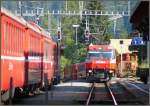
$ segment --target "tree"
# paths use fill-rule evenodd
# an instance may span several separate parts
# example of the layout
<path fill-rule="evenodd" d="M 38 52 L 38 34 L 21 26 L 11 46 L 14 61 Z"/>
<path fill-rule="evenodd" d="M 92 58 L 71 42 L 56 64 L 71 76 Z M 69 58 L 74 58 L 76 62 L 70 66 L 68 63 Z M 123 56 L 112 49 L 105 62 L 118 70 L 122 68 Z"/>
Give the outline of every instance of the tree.
<path fill-rule="evenodd" d="M 89 27 L 91 33 L 99 33 L 95 35 L 91 35 L 94 37 L 91 37 L 92 41 L 91 39 L 91 43 L 101 43 L 105 42 L 103 41 L 108 39 L 104 39 L 106 37 L 102 35 L 105 35 L 104 31 L 105 32 L 107 31 L 107 27 L 109 23 L 108 21 L 108 17 L 106 16 L 83 16 L 83 19 L 80 25 L 81 26 L 80 29 L 79 35 L 83 35 L 81 36 L 80 37 L 80 41 L 81 43 L 85 43 L 83 39 L 84 39 L 84 31 L 86 26 L 85 22 L 86 24 L 86 19 L 88 20 L 91 25 Z M 95 10 L 103 10 L 104 8 L 101 3 L 101 1 L 95 0 L 93 1 L 89 1 L 87 2 L 85 7 L 87 11 L 88 10 L 90 11 Z M 96 38 L 98 39 L 95 39 Z"/>

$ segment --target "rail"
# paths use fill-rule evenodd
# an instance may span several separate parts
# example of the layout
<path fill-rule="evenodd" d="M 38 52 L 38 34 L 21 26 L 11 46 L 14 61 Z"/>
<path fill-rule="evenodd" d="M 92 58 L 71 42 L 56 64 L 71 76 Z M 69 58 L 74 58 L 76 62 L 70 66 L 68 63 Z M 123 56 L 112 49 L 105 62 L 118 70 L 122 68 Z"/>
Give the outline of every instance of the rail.
<path fill-rule="evenodd" d="M 125 82 L 125 83 L 122 83 L 123 82 L 117 81 L 119 84 L 122 85 L 126 90 L 129 93 L 133 96 L 135 100 L 137 100 L 137 103 L 143 104 L 142 105 L 144 105 L 147 104 L 149 101 L 147 100 L 148 97 L 146 99 L 145 96 L 142 97 L 142 95 L 139 93 L 139 95 L 138 95 L 134 92 L 135 90 L 133 91 L 128 87 L 127 84 L 133 86 L 141 92 L 147 95 L 147 96 L 149 96 L 148 94 L 150 94 L 141 88 L 133 84 Z M 141 98 L 142 97 L 142 98 Z"/>
<path fill-rule="evenodd" d="M 110 94 L 113 101 L 114 105 L 118 105 L 114 95 L 110 87 L 109 86 L 108 82 L 105 83 L 105 84 Z"/>
<path fill-rule="evenodd" d="M 88 96 L 86 103 L 86 105 L 90 105 L 89 104 L 91 100 L 93 91 L 94 91 L 95 85 L 96 84 L 92 83 L 91 89 Z"/>
<path fill-rule="evenodd" d="M 129 85 L 133 86 L 139 90 L 140 91 L 144 93 L 149 95 L 149 92 L 148 92 L 134 84 L 133 83 L 125 82 L 126 83 Z"/>

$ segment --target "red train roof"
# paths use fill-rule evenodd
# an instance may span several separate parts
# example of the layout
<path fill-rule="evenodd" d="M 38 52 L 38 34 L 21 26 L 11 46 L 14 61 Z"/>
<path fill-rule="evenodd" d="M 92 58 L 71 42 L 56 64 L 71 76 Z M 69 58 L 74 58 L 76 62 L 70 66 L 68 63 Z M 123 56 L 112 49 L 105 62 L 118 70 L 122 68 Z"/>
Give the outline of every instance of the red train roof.
<path fill-rule="evenodd" d="M 1 12 L 0 13 L 5 15 L 9 17 L 18 22 L 26 27 L 31 29 L 36 32 L 45 36 L 51 39 L 50 33 L 46 31 L 38 25 L 32 22 L 27 22 L 23 17 L 14 15 L 12 12 L 2 7 L 1 8 Z"/>
<path fill-rule="evenodd" d="M 115 49 L 110 45 L 96 45 L 90 44 L 88 48 L 88 50 L 102 50 L 100 49 L 105 50 L 110 50 Z"/>

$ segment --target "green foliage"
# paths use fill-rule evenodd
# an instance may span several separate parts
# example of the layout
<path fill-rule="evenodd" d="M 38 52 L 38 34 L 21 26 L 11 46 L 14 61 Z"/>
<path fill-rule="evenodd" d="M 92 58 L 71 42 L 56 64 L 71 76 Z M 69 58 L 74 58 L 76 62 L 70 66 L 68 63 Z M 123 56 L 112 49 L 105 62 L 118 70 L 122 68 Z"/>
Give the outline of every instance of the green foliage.
<path fill-rule="evenodd" d="M 97 33 L 99 34 L 93 35 L 91 36 L 94 36 L 90 38 L 90 42 L 88 43 L 94 43 L 96 44 L 105 42 L 105 40 L 107 41 L 108 39 L 109 41 L 108 36 L 104 36 L 107 30 L 108 24 L 109 26 L 108 17 L 106 16 L 83 16 L 83 19 L 81 23 L 80 24 L 81 28 L 80 26 L 79 34 L 77 35 L 80 35 L 80 41 L 81 43 L 85 43 L 84 40 L 84 31 L 86 27 L 86 19 L 88 20 L 90 24 L 93 24 L 89 26 L 90 32 L 91 33 Z M 98 10 L 103 10 L 104 7 L 102 6 L 101 1 L 95 0 L 91 2 L 87 2 L 86 7 L 87 10 L 96 10 L 100 11 Z M 96 38 L 98 39 L 95 39 Z"/>
<path fill-rule="evenodd" d="M 83 47 L 79 49 L 80 62 L 84 62 L 86 58 L 87 49 Z"/>
<path fill-rule="evenodd" d="M 60 61 L 61 59 L 61 70 L 63 70 L 65 66 L 70 64 L 70 61 L 66 58 L 63 56 L 62 55 Z"/>
<path fill-rule="evenodd" d="M 67 16 L 69 17 L 64 16 L 62 18 L 61 16 L 62 31 L 63 37 L 62 44 L 66 46 L 66 48 L 64 50 L 64 57 L 71 62 L 70 63 L 70 64 L 79 62 L 79 55 L 78 51 L 79 52 L 77 48 L 79 47 L 75 46 L 75 28 L 72 27 L 73 24 L 78 24 L 79 22 L 79 17 L 77 16 Z M 78 10 L 78 1 L 68 1 L 68 10 L 72 11 L 74 10 Z M 64 9 L 65 11 L 65 8 Z"/>
<path fill-rule="evenodd" d="M 149 68 L 149 64 L 146 58 L 144 61 L 143 59 L 143 61 L 139 66 L 139 68 Z"/>
<path fill-rule="evenodd" d="M 61 62 L 63 66 L 61 66 L 62 68 L 60 69 L 64 70 L 62 69 L 69 64 L 79 63 L 80 62 L 84 62 L 86 58 L 87 49 L 87 45 L 85 42 L 85 37 L 84 33 L 86 25 L 86 16 L 83 16 L 82 21 L 78 20 L 80 19 L 79 16 L 63 16 L 61 17 L 62 27 L 62 33 L 63 35 L 62 44 L 66 46 L 66 47 L 64 50 L 64 57 L 69 63 L 64 62 L 63 64 L 62 62 L 65 60 L 61 60 Z M 88 19 L 90 24 L 94 24 L 97 26 L 90 26 L 90 32 L 94 33 L 98 33 L 100 34 L 96 35 L 92 35 L 95 37 L 99 39 L 99 41 L 98 41 L 95 39 L 94 38 L 90 40 L 93 43 L 100 43 L 105 41 L 109 41 L 110 37 L 111 38 L 110 34 L 106 33 L 108 31 L 106 30 L 109 24 L 107 16 L 87 16 L 87 20 Z M 103 10 L 104 7 L 102 5 L 100 1 L 96 0 L 95 0 L 91 2 L 87 2 L 87 3 L 84 8 L 86 8 L 86 10 Z M 79 11 L 79 6 L 78 1 L 68 1 L 68 10 L 72 11 L 74 10 Z M 72 27 L 73 24 L 79 24 L 80 26 L 78 29 L 78 34 L 77 32 L 78 38 L 78 45 L 75 45 L 75 28 Z M 100 33 L 100 32 L 100 31 L 104 31 L 105 29 L 105 33 Z M 64 12 L 65 10 L 65 6 L 64 6 L 63 10 L 64 8 Z"/>
<path fill-rule="evenodd" d="M 121 31 L 120 36 L 121 39 L 127 39 L 128 38 L 128 34 L 127 31 Z"/>

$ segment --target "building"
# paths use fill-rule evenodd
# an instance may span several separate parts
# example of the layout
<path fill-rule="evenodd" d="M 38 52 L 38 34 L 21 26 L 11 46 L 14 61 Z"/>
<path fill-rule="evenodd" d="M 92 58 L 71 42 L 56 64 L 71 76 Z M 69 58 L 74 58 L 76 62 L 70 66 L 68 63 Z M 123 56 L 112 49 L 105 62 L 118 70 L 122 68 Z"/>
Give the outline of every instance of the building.
<path fill-rule="evenodd" d="M 131 14 L 132 12 L 131 16 L 130 21 L 132 24 L 132 29 L 134 30 L 138 30 L 145 41 L 148 41 L 149 39 L 149 1 L 141 1 L 137 2 L 137 3 L 133 10 L 130 11 L 132 11 Z"/>
<path fill-rule="evenodd" d="M 133 39 L 114 39 L 110 39 L 110 45 L 112 46 L 117 50 L 118 54 L 121 54 L 121 51 L 122 50 L 122 52 L 123 53 L 131 53 L 131 50 L 130 52 L 128 48 L 131 43 L 131 40 Z M 121 50 L 121 46 L 120 43 L 121 40 L 123 41 L 122 48 L 122 49 Z"/>
<path fill-rule="evenodd" d="M 145 63 L 149 63 L 149 1 L 141 1 L 137 2 L 136 6 L 130 11 L 132 11 L 131 14 L 132 12 L 131 16 L 130 21 L 132 24 L 132 28 L 133 32 L 134 30 L 138 31 L 140 35 L 143 39 L 145 41 L 145 45 L 133 46 L 131 45 L 129 48 L 133 50 L 138 50 L 139 64 L 141 64 L 145 61 L 148 61 Z"/>

